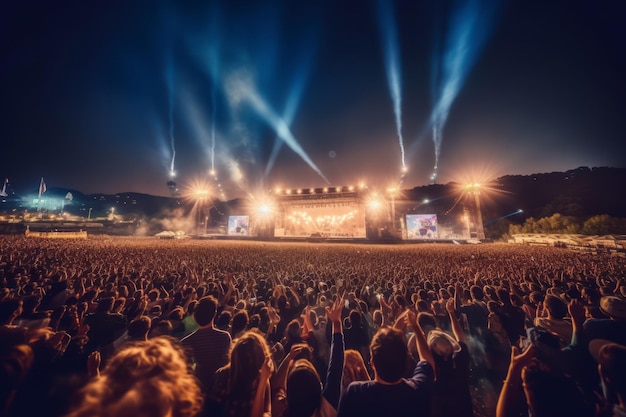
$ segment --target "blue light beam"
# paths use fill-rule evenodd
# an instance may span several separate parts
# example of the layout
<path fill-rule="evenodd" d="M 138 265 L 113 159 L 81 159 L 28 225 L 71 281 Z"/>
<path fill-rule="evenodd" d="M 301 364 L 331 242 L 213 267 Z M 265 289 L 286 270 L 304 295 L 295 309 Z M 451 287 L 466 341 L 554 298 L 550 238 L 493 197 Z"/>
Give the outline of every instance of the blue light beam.
<path fill-rule="evenodd" d="M 519 209 L 514 212 L 508 214 L 491 220 L 484 223 L 484 226 L 486 226 L 490 224 L 492 224 L 500 220 L 519 214 L 523 212 L 523 210 L 521 209 Z"/>
<path fill-rule="evenodd" d="M 174 83 L 174 72 L 172 60 L 170 56 L 166 63 L 166 79 L 168 95 L 168 106 L 169 126 L 169 130 L 171 154 L 171 158 L 169 176 L 174 178 L 176 174 L 175 167 L 175 163 L 176 153 L 174 131 L 174 102 L 175 98 Z"/>
<path fill-rule="evenodd" d="M 233 74 L 226 80 L 226 87 L 229 97 L 233 100 L 234 104 L 245 102 L 250 105 L 265 122 L 273 128 L 278 136 L 297 154 L 329 185 L 329 181 L 306 153 L 294 136 L 285 120 L 278 115 L 260 95 L 254 87 L 251 80 L 247 77 L 237 74 Z"/>
<path fill-rule="evenodd" d="M 283 115 L 283 119 L 288 126 L 292 124 L 300 104 L 303 94 L 304 88 L 307 82 L 311 67 L 310 60 L 301 61 L 300 70 L 296 72 L 296 77 L 288 96 Z M 282 147 L 284 142 L 277 137 L 274 142 L 273 148 L 267 163 L 265 171 L 265 175 L 267 176 L 273 167 L 279 152 Z"/>
<path fill-rule="evenodd" d="M 406 170 L 404 142 L 402 134 L 402 127 L 401 106 L 402 102 L 400 68 L 398 48 L 397 29 L 397 25 L 392 7 L 393 3 L 385 0 L 378 0 L 378 8 L 379 24 L 383 41 L 384 59 L 389 91 L 393 102 L 393 106 L 395 117 L 397 134 L 401 153 L 401 159 L 402 169 Z"/>
<path fill-rule="evenodd" d="M 434 103 L 429 122 L 432 127 L 432 139 L 434 143 L 435 161 L 433 172 L 431 179 L 433 183 L 436 179 L 439 167 L 439 161 L 443 139 L 443 131 L 453 104 L 485 44 L 493 26 L 497 2 L 493 0 L 455 0 L 453 6 L 454 10 L 451 16 L 449 24 L 450 29 L 446 36 L 444 44 L 445 52 L 434 50 L 431 80 L 434 86 Z"/>

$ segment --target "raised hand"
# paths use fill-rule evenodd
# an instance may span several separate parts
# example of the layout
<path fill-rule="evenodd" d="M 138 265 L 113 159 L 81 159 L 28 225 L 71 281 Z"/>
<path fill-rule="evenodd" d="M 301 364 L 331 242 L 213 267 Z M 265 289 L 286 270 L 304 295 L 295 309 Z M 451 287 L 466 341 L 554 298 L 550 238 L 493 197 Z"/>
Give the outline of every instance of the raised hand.
<path fill-rule="evenodd" d="M 326 307 L 326 311 L 328 320 L 334 323 L 336 322 L 341 323 L 341 316 L 344 304 L 344 297 L 339 295 L 333 303 L 331 307 Z"/>

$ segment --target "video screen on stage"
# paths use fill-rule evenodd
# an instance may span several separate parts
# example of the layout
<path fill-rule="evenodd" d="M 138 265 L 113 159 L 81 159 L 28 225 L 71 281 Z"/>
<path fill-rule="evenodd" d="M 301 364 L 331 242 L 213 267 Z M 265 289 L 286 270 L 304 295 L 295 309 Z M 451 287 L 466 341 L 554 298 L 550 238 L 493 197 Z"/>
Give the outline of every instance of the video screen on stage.
<path fill-rule="evenodd" d="M 411 214 L 406 216 L 406 221 L 407 239 L 433 239 L 438 238 L 437 215 L 435 214 Z"/>
<path fill-rule="evenodd" d="M 249 216 L 229 216 L 228 223 L 228 235 L 243 236 L 247 236 L 249 233 Z"/>

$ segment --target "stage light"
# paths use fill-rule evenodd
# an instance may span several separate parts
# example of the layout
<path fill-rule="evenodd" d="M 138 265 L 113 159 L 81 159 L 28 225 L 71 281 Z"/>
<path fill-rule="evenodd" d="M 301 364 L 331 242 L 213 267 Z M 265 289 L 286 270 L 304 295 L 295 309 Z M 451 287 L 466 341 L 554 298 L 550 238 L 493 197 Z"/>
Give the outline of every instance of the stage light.
<path fill-rule="evenodd" d="M 383 205 L 380 199 L 376 198 L 369 200 L 367 204 L 367 205 L 369 209 L 373 211 L 377 211 L 383 207 Z"/>
<path fill-rule="evenodd" d="M 297 194 L 302 194 L 302 190 L 300 189 L 298 189 L 297 192 Z"/>
<path fill-rule="evenodd" d="M 423 200 L 423 204 L 427 204 L 431 201 L 430 200 L 426 198 L 426 199 Z"/>
<path fill-rule="evenodd" d="M 349 191 L 353 191 L 354 190 L 354 186 L 349 186 L 348 189 Z"/>
<path fill-rule="evenodd" d="M 326 187 L 324 187 L 323 190 L 324 193 L 328 193 L 328 188 Z"/>

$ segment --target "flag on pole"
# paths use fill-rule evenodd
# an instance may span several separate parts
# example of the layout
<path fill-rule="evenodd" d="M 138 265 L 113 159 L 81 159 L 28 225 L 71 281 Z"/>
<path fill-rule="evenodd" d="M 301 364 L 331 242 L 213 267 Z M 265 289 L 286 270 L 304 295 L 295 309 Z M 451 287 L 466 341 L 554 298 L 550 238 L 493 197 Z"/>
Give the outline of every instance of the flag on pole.
<path fill-rule="evenodd" d="M 39 189 L 39 198 L 41 198 L 42 194 L 46 192 L 47 188 L 43 178 L 42 176 Z"/>

